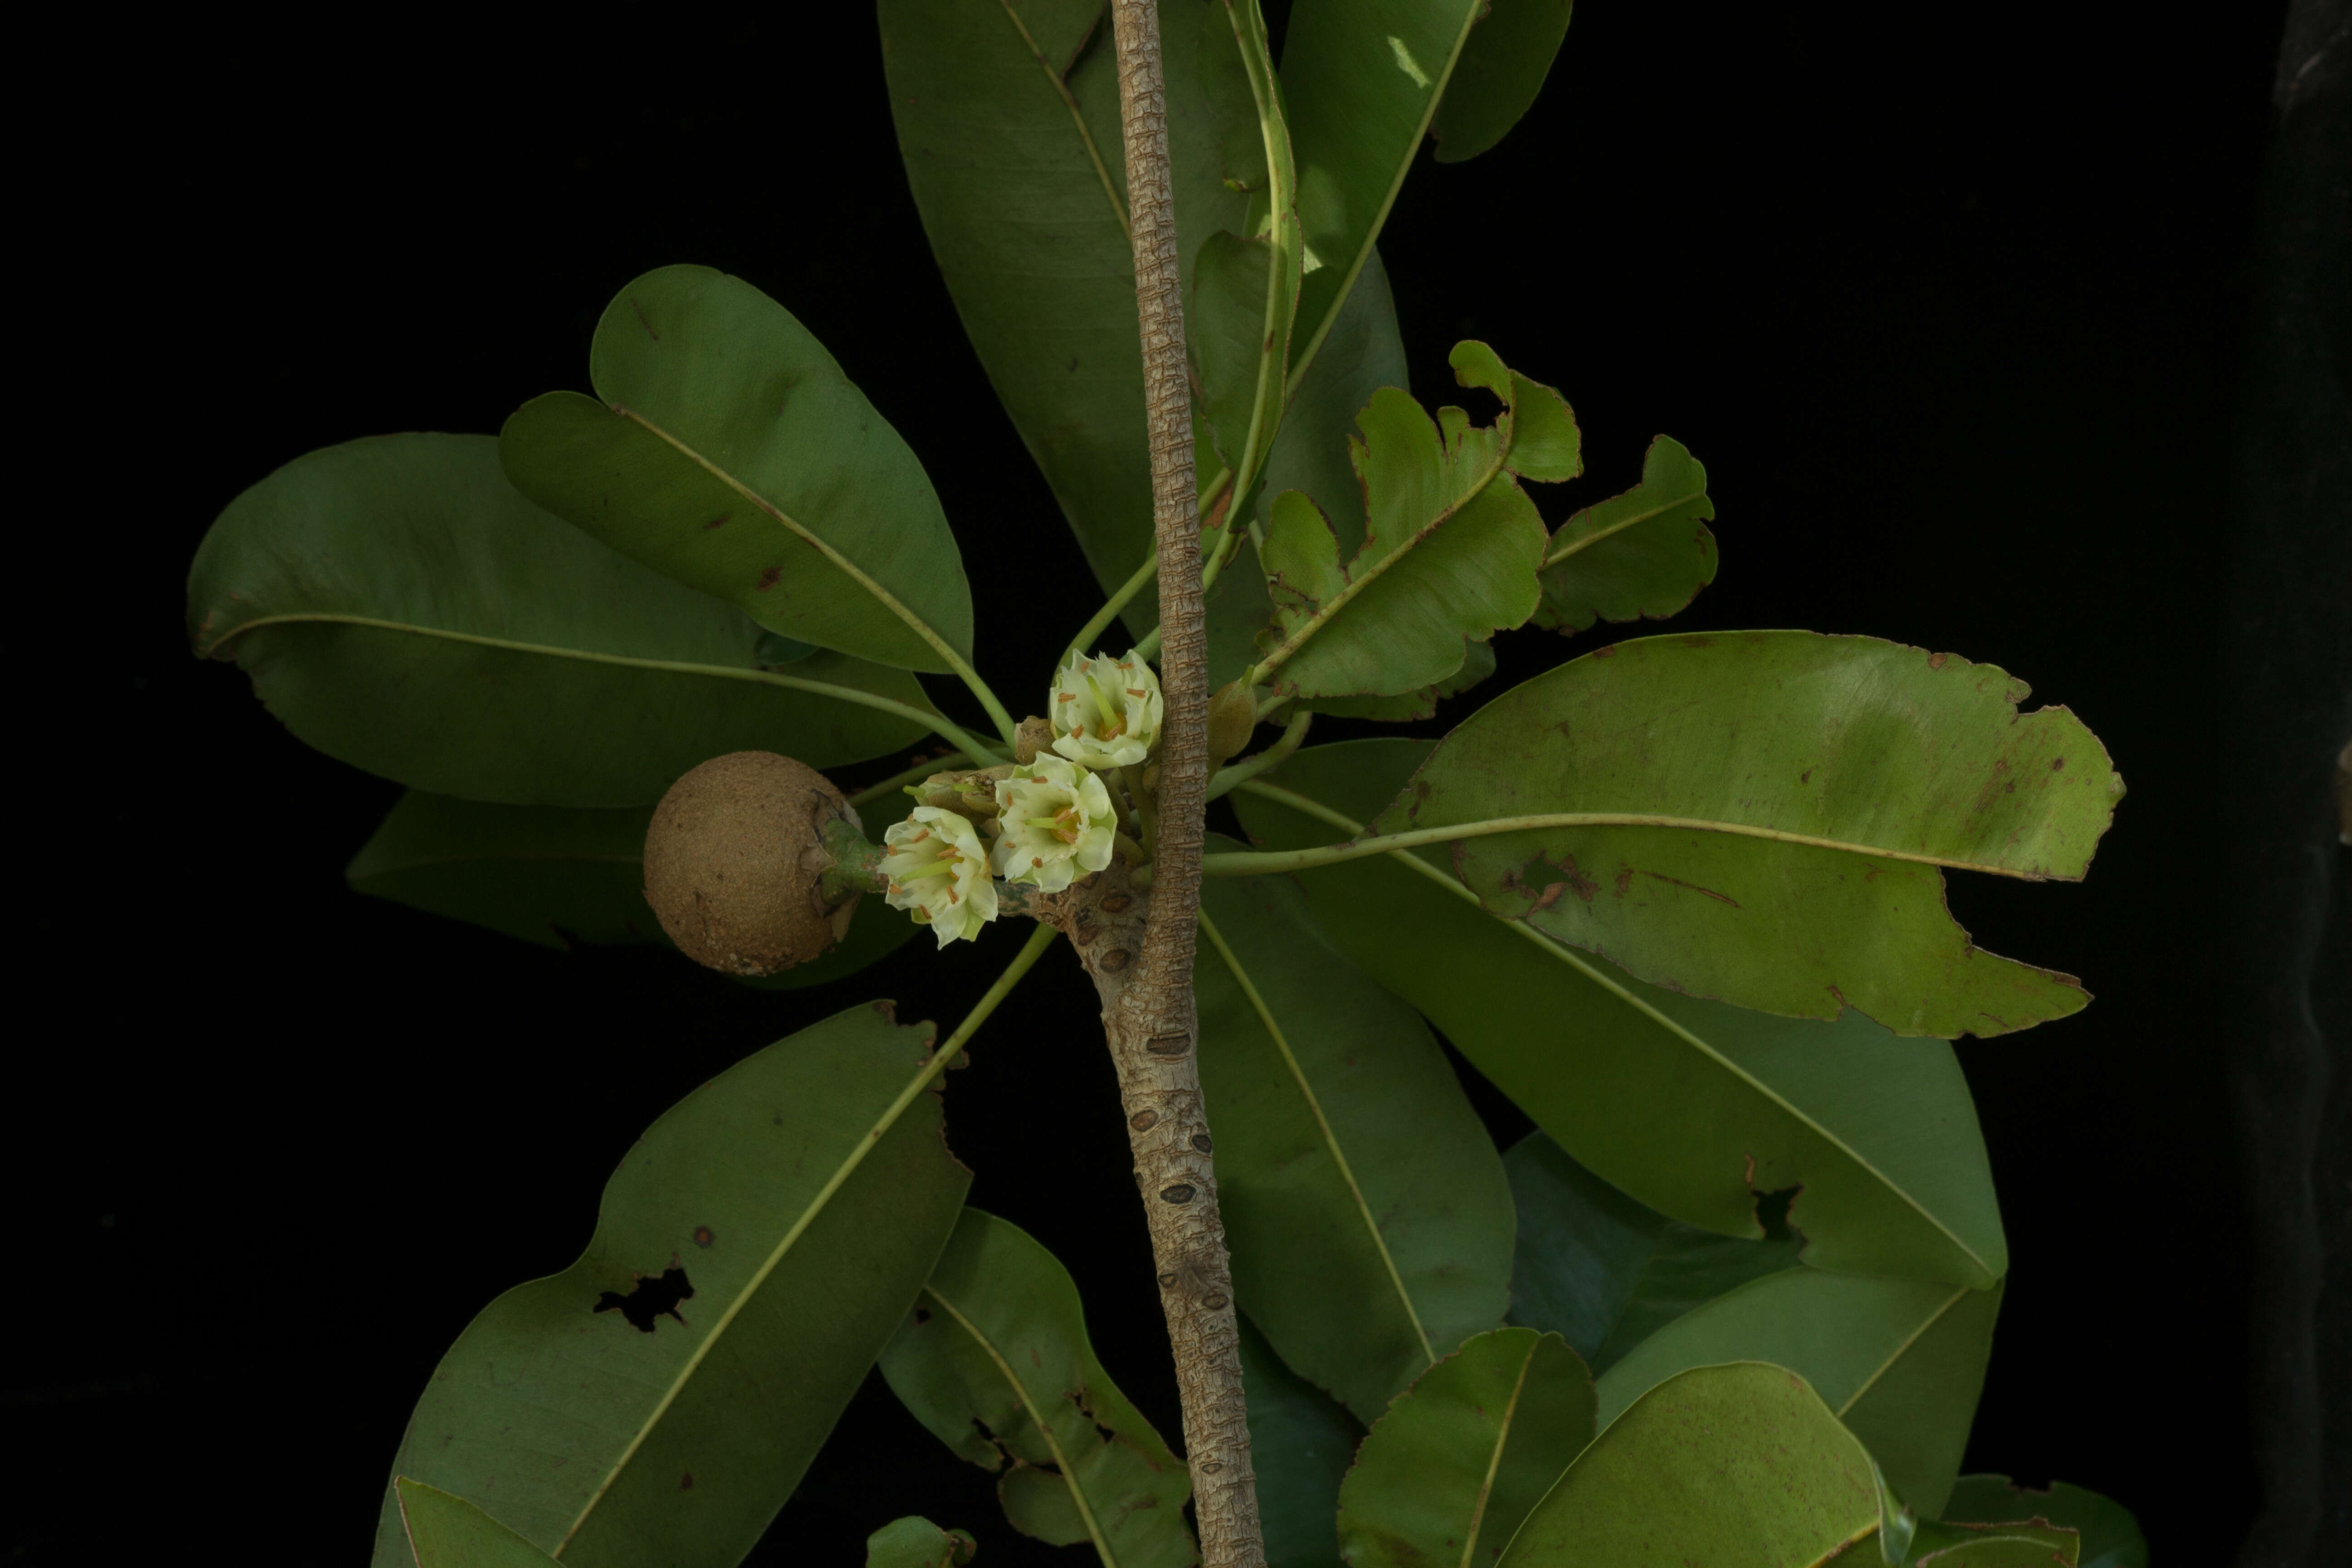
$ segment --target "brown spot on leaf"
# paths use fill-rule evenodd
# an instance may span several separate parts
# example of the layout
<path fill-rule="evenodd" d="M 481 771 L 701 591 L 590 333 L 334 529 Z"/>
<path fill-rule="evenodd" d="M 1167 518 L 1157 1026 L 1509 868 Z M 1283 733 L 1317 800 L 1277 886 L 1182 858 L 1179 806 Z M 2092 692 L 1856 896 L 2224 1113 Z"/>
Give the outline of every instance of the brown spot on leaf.
<path fill-rule="evenodd" d="M 690 1472 L 682 1473 L 679 1489 L 684 1490 L 691 1490 L 695 1482 Z"/>
<path fill-rule="evenodd" d="M 1614 889 L 1617 896 L 1622 899 L 1629 891 L 1634 874 L 1633 869 L 1629 867 L 1621 868 L 1614 879 Z"/>
<path fill-rule="evenodd" d="M 1656 879 L 1682 887 L 1735 908 L 1742 908 L 1737 900 L 1718 892 L 1677 879 L 1654 872 L 1644 872 L 1643 874 Z"/>
<path fill-rule="evenodd" d="M 2051 765 L 2051 771 L 2054 773 L 2063 770 L 2066 760 L 2063 756 L 2054 759 Z"/>
<path fill-rule="evenodd" d="M 730 520 L 731 513 L 720 515 L 701 526 L 705 531 L 718 529 Z"/>
<path fill-rule="evenodd" d="M 781 579 L 781 567 L 772 565 L 762 571 L 757 584 L 758 590 L 764 592 L 773 587 Z"/>
<path fill-rule="evenodd" d="M 1940 652 L 1930 655 L 1927 660 L 1928 666 L 1931 670 L 1940 670 L 1951 657 L 1947 653 Z"/>
<path fill-rule="evenodd" d="M 715 1242 L 715 1232 L 708 1226 L 697 1226 L 691 1237 L 697 1246 L 707 1248 Z"/>

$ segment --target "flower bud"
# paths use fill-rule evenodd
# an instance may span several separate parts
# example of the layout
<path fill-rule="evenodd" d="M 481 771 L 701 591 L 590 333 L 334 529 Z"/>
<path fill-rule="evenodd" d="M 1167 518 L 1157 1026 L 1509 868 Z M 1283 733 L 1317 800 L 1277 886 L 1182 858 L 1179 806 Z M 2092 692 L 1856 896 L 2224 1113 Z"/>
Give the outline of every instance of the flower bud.
<path fill-rule="evenodd" d="M 1244 750 L 1257 724 L 1255 701 L 1251 689 L 1239 679 L 1223 686 L 1211 699 L 1207 721 L 1208 769 L 1213 775 L 1226 761 Z"/>
<path fill-rule="evenodd" d="M 1142 763 L 1157 739 L 1165 709 L 1158 678 L 1143 657 L 1131 650 L 1124 661 L 1075 654 L 1056 676 L 1050 694 L 1048 717 L 1055 737 L 1052 750 L 1082 767 L 1101 771 Z"/>

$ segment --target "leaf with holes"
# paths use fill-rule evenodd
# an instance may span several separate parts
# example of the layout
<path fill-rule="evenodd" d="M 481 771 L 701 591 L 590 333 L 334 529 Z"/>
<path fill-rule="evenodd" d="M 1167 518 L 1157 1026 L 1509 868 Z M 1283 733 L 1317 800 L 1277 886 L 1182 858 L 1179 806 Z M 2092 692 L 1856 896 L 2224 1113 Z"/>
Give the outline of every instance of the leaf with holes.
<path fill-rule="evenodd" d="M 814 767 L 832 766 L 899 750 L 926 731 L 930 705 L 911 676 L 835 653 L 770 669 L 758 656 L 759 628 L 738 610 L 646 569 L 538 508 L 508 484 L 489 437 L 412 434 L 358 440 L 299 457 L 233 500 L 207 533 L 190 570 L 187 624 L 198 655 L 236 660 L 271 711 L 305 742 L 352 764 L 418 788 L 483 800 L 573 806 L 651 805 L 688 768 L 729 751 L 782 745 Z"/>
<path fill-rule="evenodd" d="M 1869 1456 L 1800 1376 L 1778 1366 L 1741 1363 L 1694 1369 L 1653 1388 L 1605 1428 L 1535 1507 L 1502 1557 L 1499 1568 L 1624 1568 L 1630 1564 L 1705 1563 L 1709 1568 L 1815 1568 L 1877 1531 L 1880 1489 Z"/>
<path fill-rule="evenodd" d="M 1487 0 L 1298 0 L 1286 26 L 1280 73 L 1299 184 L 1298 205 L 1307 251 L 1293 354 L 1293 382 L 1317 356 L 1341 306 L 1363 268 L 1435 114 L 1474 26 L 1487 7 Z"/>
<path fill-rule="evenodd" d="M 1919 1568 L 2076 1568 L 2082 1544 L 2074 1531 L 2034 1523 L 1986 1525 L 1927 1523 L 1919 1526 L 1912 1542 L 1916 1553 L 1906 1561 Z"/>
<path fill-rule="evenodd" d="M 1125 582 L 1152 550 L 1151 491 L 1115 63 L 1104 0 L 885 0 L 878 12 L 890 106 L 914 200 L 957 310 L 1003 405 L 1041 468 L 1106 592 Z M 1190 293 L 1198 250 L 1217 231 L 1247 235 L 1251 194 L 1265 184 L 1265 146 L 1235 36 L 1222 6 L 1171 4 L 1160 17 L 1172 181 L 1182 282 Z M 1149 587 L 1129 617 L 1139 632 L 1156 620 Z"/>
<path fill-rule="evenodd" d="M 1274 878 L 1206 884 L 1195 973 L 1202 1089 L 1214 1110 L 1218 1187 L 1239 1301 L 1286 1363 L 1370 1423 L 1412 1378 L 1470 1335 L 1496 1327 L 1507 1309 L 1512 1230 L 1508 1187 L 1492 1144 L 1428 1028 L 1328 944 L 1292 884 Z"/>
<path fill-rule="evenodd" d="M 867 1537 L 866 1568 L 962 1568 L 976 1552 L 976 1542 L 970 1533 L 961 1530 L 944 1530 L 920 1516 L 908 1516 L 895 1521 Z"/>
<path fill-rule="evenodd" d="M 1782 1019 L 1660 990 L 1518 922 L 1498 921 L 1444 869 L 1443 848 L 1332 864 L 1297 877 L 1325 931 L 1359 966 L 1427 1015 L 1475 1067 L 1585 1167 L 1654 1210 L 1727 1236 L 1761 1237 L 1754 1209 L 1759 1194 L 1800 1188 L 1790 1219 L 1807 1237 L 1805 1258 L 1822 1268 L 1989 1287 L 2008 1269 L 2008 1255 L 1981 1132 L 1957 1058 L 1943 1041 L 1906 1041 L 1855 1014 L 1829 1025 Z M 1246 827 L 1269 848 L 1290 849 L 1353 835 L 1391 799 L 1430 751 L 1429 743 L 1398 738 L 1305 748 L 1276 772 L 1232 794 Z"/>
<path fill-rule="evenodd" d="M 555 1560 L 466 1500 L 400 1476 L 393 1487 L 415 1568 L 550 1568 Z"/>
<path fill-rule="evenodd" d="M 1287 1367 L 1245 1316 L 1237 1321 L 1241 1362 L 1261 1527 L 1268 1568 L 1335 1568 L 1339 1555 L 1334 1525 L 1341 1484 L 1365 1430 L 1342 1405 Z"/>
<path fill-rule="evenodd" d="M 1451 844 L 1454 871 L 1494 912 L 1610 959 L 1654 984 L 1790 1016 L 1832 1018 L 1852 1007 L 1905 1036 L 1998 1035 L 2075 1012 L 2088 1000 L 2075 980 L 1978 950 L 1945 909 L 1940 867 L 2029 879 L 2080 879 L 2124 790 L 2097 739 L 2065 708 L 2018 711 L 2028 688 L 1997 668 L 1872 638 L 1791 631 L 1640 638 L 1588 655 L 1505 692 L 1447 735 L 1372 828 L 1381 836 L 1417 832 Z"/>
<path fill-rule="evenodd" d="M 653 807 L 604 810 L 493 805 L 411 791 L 403 795 L 346 868 L 345 878 L 354 890 L 446 918 L 467 921 L 545 947 L 647 943 L 674 947 L 644 899 L 643 847 Z M 879 900 L 858 912 L 843 941 L 816 959 L 769 977 L 733 977 L 761 989 L 797 989 L 852 974 L 903 945 L 919 928 L 880 910 Z M 876 812 L 867 835 L 875 842 L 890 824 Z"/>
<path fill-rule="evenodd" d="M 1435 423 L 1402 390 L 1378 390 L 1357 418 L 1361 438 L 1349 446 L 1368 508 L 1365 542 L 1343 561 L 1338 531 L 1304 494 L 1291 491 L 1276 498 L 1261 561 L 1271 584 L 1276 618 L 1259 640 L 1265 653 L 1255 671 L 1280 697 L 1389 696 L 1441 681 L 1461 667 L 1470 646 L 1526 620 L 1537 607 L 1544 529 L 1513 474 L 1521 464 L 1532 479 L 1563 478 L 1576 461 L 1574 421 L 1555 392 L 1506 369 L 1484 344 L 1465 342 L 1451 355 L 1461 385 L 1486 387 L 1504 399 L 1504 412 L 1493 426 L 1474 427 L 1462 409 L 1442 408 Z"/>
<path fill-rule="evenodd" d="M 1604 1373 L 1635 1346 L 1684 1314 L 1756 1279 L 1796 1266 L 1800 1246 L 1792 1239 L 1736 1239 L 1665 1217 L 1612 1188 L 1571 1158 L 1539 1130 L 1525 1137 L 1504 1156 L 1517 1217 L 1511 1317 L 1514 1323 L 1559 1332 L 1598 1376 Z"/>
<path fill-rule="evenodd" d="M 1945 1524 L 2004 1524 L 2036 1521 L 2078 1532 L 2080 1568 L 2148 1568 L 2148 1545 L 2132 1512 L 2110 1498 L 2070 1483 L 2055 1482 L 2046 1489 L 2021 1486 L 2002 1475 L 1980 1474 L 1959 1477 L 1940 1513 Z"/>
<path fill-rule="evenodd" d="M 1943 1508 L 1956 1476 L 1984 1378 L 2001 1290 L 1833 1274 L 1798 1266 L 1741 1286 L 1658 1330 L 1599 1379 L 1601 1419 L 1606 1424 L 1647 1389 L 1688 1367 L 1728 1361 L 1768 1361 L 1799 1373 L 1869 1448 L 1891 1488 L 1909 1505 L 1932 1518 Z"/>
<path fill-rule="evenodd" d="M 1494 1563 L 1533 1507 L 1595 1435 L 1594 1388 L 1583 1363 L 1559 1336 L 1507 1327 L 1475 1337 L 1426 1372 L 1391 1407 L 1368 1435 L 1342 1489 L 1339 1521 L 1342 1558 L 1353 1568 L 1422 1568 L 1425 1564 L 1471 1565 Z"/>
<path fill-rule="evenodd" d="M 1433 125 L 1438 163 L 1459 163 L 1475 156 L 1497 143 L 1536 101 L 1569 27 L 1573 0 L 1490 0 L 1464 47 Z"/>
<path fill-rule="evenodd" d="M 763 626 L 799 640 L 905 668 L 957 673 L 969 668 L 973 610 L 959 552 L 938 499 L 918 459 L 813 335 L 785 309 L 744 280 L 706 267 L 668 266 L 625 286 L 599 320 L 590 356 L 594 398 L 563 391 L 537 397 L 509 418 L 499 445 L 509 477 L 526 496 L 618 551 L 743 610 Z"/>
<path fill-rule="evenodd" d="M 1006 1467 L 998 1489 L 1009 1521 L 1023 1532 L 1058 1545 L 1092 1542 L 1107 1568 L 1188 1568 L 1199 1556 L 1182 1514 L 1190 1482 L 1183 1464 L 1105 1373 L 1091 1347 L 1076 1289 L 1058 1259 L 1019 1227 L 982 1211 L 967 1208 L 910 1313 L 881 1358 L 882 1373 L 908 1411 L 957 1454 L 992 1472 Z"/>
<path fill-rule="evenodd" d="M 393 1471 L 470 1500 L 540 1549 L 582 1568 L 639 1563 L 650 1540 L 675 1568 L 730 1568 L 752 1547 L 792 1490 L 925 1279 L 955 1223 L 971 1175 L 945 1148 L 938 1095 L 929 1092 L 931 1027 L 895 1026 L 885 1005 L 856 1007 L 770 1046 L 687 1097 L 647 1130 L 607 1184 L 594 1238 L 569 1270 L 509 1289 L 478 1315 L 439 1363 L 412 1417 Z M 374 1568 L 404 1568 L 409 1558 L 396 1500 L 386 1489 Z"/>
<path fill-rule="evenodd" d="M 1684 609 L 1714 577 L 1718 558 L 1715 540 L 1706 523 L 1715 516 L 1703 468 L 1677 440 L 1660 435 L 1645 453 L 1642 481 L 1634 489 L 1575 512 L 1553 535 L 1544 552 L 1541 604 L 1536 623 L 1570 632 L 1584 630 L 1599 617 L 1613 622 L 1666 618 Z"/>

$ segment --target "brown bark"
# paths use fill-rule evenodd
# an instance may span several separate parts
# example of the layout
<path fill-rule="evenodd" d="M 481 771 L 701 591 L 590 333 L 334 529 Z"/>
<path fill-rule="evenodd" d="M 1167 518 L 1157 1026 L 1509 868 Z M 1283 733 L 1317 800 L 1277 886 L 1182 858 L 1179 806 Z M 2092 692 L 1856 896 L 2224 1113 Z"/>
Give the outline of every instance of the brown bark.
<path fill-rule="evenodd" d="M 1165 96 L 1155 0 L 1112 0 L 1151 463 L 1164 698 L 1151 886 L 1145 895 L 1119 864 L 1065 895 L 1057 913 L 1098 990 L 1152 1246 L 1181 1395 L 1196 1517 L 1205 1568 L 1261 1568 L 1264 1562 L 1238 1351 L 1238 1331 L 1197 1058 L 1198 1026 L 1192 984 L 1207 774 L 1206 651 L 1189 384 L 1175 218 L 1169 173 Z"/>

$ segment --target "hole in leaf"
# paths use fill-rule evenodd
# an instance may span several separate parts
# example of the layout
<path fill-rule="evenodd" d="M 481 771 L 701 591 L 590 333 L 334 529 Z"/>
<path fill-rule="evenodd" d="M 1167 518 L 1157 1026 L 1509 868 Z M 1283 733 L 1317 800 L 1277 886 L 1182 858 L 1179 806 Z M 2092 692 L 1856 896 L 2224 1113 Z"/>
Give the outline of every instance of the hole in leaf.
<path fill-rule="evenodd" d="M 644 1332 L 654 1332 L 657 1317 L 667 1315 L 683 1325 L 686 1321 L 677 1309 L 679 1304 L 696 1294 L 683 1268 L 674 1265 L 656 1277 L 636 1276 L 636 1285 L 626 1297 L 613 1291 L 602 1292 L 593 1312 L 618 1310 L 628 1323 Z"/>
<path fill-rule="evenodd" d="M 1801 1192 L 1801 1185 L 1756 1194 L 1754 1212 L 1765 1233 L 1765 1239 L 1772 1241 L 1788 1241 L 1798 1238 L 1790 1223 L 1790 1205 Z"/>

